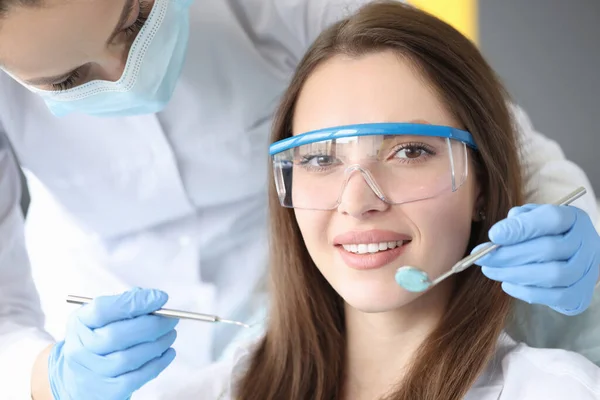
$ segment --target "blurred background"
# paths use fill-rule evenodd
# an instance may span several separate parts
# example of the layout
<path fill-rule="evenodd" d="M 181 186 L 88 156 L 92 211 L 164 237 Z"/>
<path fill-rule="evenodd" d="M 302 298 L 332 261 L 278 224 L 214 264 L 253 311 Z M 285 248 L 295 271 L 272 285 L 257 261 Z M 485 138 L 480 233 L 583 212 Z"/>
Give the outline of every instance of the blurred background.
<path fill-rule="evenodd" d="M 410 2 L 446 20 L 475 41 L 502 79 L 516 102 L 524 108 L 538 131 L 558 142 L 568 158 L 584 169 L 592 183 L 596 195 L 600 197 L 600 104 L 600 18 L 600 0 L 414 0 Z"/>
<path fill-rule="evenodd" d="M 480 26 L 479 43 L 485 55 L 504 80 L 506 85 L 515 99 L 527 112 L 537 130 L 559 142 L 568 158 L 579 164 L 588 174 L 597 196 L 600 196 L 600 31 L 600 0 L 479 0 L 479 18 Z"/>

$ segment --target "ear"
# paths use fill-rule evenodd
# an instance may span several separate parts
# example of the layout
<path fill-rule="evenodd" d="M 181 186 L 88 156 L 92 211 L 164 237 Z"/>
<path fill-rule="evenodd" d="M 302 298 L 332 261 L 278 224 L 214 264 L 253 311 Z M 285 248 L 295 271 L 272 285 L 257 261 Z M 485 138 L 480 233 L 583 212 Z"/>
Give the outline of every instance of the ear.
<path fill-rule="evenodd" d="M 477 190 L 476 200 L 474 203 L 474 208 L 472 214 L 472 220 L 475 222 L 480 222 L 486 218 L 485 207 L 485 199 L 480 189 L 478 187 Z"/>

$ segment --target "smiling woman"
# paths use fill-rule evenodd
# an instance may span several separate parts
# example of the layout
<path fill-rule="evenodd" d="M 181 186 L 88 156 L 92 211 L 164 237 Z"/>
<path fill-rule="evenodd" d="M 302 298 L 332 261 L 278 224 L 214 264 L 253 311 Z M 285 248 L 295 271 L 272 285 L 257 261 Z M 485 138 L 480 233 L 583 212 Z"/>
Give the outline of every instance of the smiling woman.
<path fill-rule="evenodd" d="M 489 229 L 524 199 L 517 134 L 508 107 L 508 96 L 475 45 L 455 29 L 430 15 L 396 1 L 376 1 L 329 28 L 318 37 L 300 63 L 276 113 L 270 149 L 273 182 L 270 192 L 271 256 L 271 307 L 265 337 L 200 377 L 189 392 L 172 396 L 179 399 L 210 398 L 245 400 L 282 399 L 478 400 L 559 399 L 570 397 L 589 400 L 599 398 L 598 369 L 579 355 L 558 351 L 532 349 L 511 339 L 504 331 L 512 302 L 499 283 L 486 278 L 478 268 L 468 269 L 419 294 L 400 289 L 394 278 L 398 266 L 423 264 L 427 273 L 437 277 L 486 239 Z"/>

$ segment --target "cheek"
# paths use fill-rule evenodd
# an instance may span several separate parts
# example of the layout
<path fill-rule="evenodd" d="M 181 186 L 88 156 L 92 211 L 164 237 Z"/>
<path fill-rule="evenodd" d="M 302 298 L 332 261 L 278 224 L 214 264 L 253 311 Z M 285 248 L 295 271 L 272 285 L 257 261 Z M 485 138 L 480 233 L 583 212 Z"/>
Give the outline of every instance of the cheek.
<path fill-rule="evenodd" d="M 344 286 L 344 272 L 345 268 L 337 263 L 338 251 L 329 241 L 328 234 L 332 222 L 333 212 L 329 211 L 299 210 L 295 208 L 295 213 L 298 225 L 302 235 L 303 240 L 310 257 L 321 274 L 337 292 L 343 295 L 340 291 Z"/>
<path fill-rule="evenodd" d="M 420 225 L 425 236 L 425 240 L 428 244 L 431 250 L 448 254 L 456 254 L 459 258 L 464 254 L 469 238 L 471 230 L 471 211 L 462 209 L 439 207 L 425 218 L 425 221 Z M 454 260 L 457 257 L 452 257 L 452 261 L 458 261 L 458 259 Z"/>
<path fill-rule="evenodd" d="M 318 266 L 319 262 L 328 246 L 327 231 L 331 217 L 330 216 L 330 212 L 322 211 L 306 210 L 294 209 L 297 222 L 305 244 L 310 255 Z"/>
<path fill-rule="evenodd" d="M 415 258 L 419 259 L 417 266 L 427 271 L 432 278 L 437 276 L 446 271 L 455 263 L 464 256 L 470 238 L 473 209 L 473 201 L 465 196 L 458 196 L 454 193 L 448 196 L 444 196 L 416 203 L 406 210 L 407 214 L 411 216 L 411 220 L 416 226 L 419 233 L 417 245 L 415 249 Z"/>

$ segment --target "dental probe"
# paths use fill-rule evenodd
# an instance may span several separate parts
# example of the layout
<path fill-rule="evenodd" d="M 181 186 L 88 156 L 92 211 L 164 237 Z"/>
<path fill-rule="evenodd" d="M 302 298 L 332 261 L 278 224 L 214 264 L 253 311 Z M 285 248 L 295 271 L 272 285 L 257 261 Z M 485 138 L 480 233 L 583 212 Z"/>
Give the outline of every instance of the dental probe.
<path fill-rule="evenodd" d="M 237 325 L 247 328 L 250 328 L 250 326 L 241 322 L 224 319 L 214 315 L 203 314 L 192 312 L 170 309 L 162 308 L 150 314 L 173 318 L 194 320 L 206 322 L 219 322 Z M 68 295 L 66 299 L 67 303 L 83 305 L 89 303 L 93 300 L 92 298 L 70 295 Z"/>

